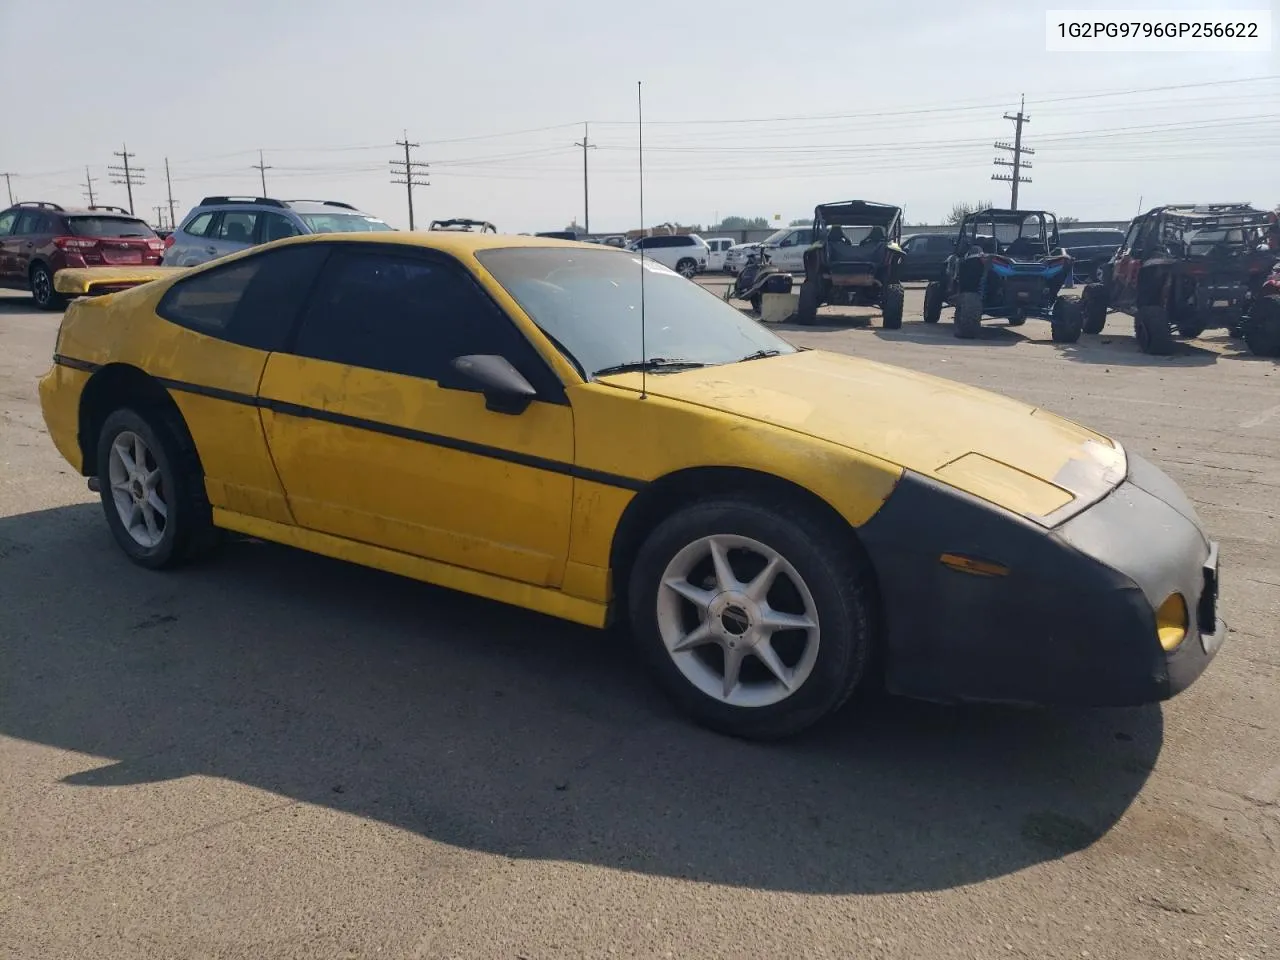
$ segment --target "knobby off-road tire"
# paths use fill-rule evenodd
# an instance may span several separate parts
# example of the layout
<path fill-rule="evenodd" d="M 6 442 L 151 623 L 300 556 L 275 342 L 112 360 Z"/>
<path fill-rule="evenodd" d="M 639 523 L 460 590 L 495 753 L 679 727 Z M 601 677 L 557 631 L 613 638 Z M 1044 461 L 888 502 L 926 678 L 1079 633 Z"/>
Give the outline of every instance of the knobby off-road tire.
<path fill-rule="evenodd" d="M 923 321 L 928 324 L 935 324 L 940 320 L 943 303 L 943 292 L 941 283 L 937 281 L 930 281 L 927 286 L 924 294 Z"/>
<path fill-rule="evenodd" d="M 1175 343 L 1167 312 L 1163 306 L 1153 305 L 1138 308 L 1134 321 L 1135 335 L 1139 348 L 1143 353 L 1151 355 L 1168 355 L 1173 352 Z"/>
<path fill-rule="evenodd" d="M 1264 357 L 1280 357 L 1280 296 L 1266 296 L 1254 302 L 1245 330 L 1245 341 L 1252 354 Z"/>
<path fill-rule="evenodd" d="M 902 325 L 905 302 L 905 290 L 900 284 L 892 284 L 885 289 L 882 299 L 882 322 L 885 329 L 895 330 L 900 329 Z"/>
<path fill-rule="evenodd" d="M 1083 333 L 1096 334 L 1101 333 L 1105 326 L 1108 309 L 1108 294 L 1105 285 L 1098 283 L 1089 283 L 1083 288 L 1081 300 L 1084 311 Z"/>
<path fill-rule="evenodd" d="M 1070 344 L 1078 341 L 1083 330 L 1083 309 L 1081 303 L 1075 298 L 1060 297 L 1055 301 L 1051 317 L 1051 333 L 1053 342 Z"/>
<path fill-rule="evenodd" d="M 958 294 L 955 316 L 955 337 L 963 339 L 973 339 L 978 336 L 981 324 L 982 312 L 981 295 L 975 292 L 968 292 Z"/>
<path fill-rule="evenodd" d="M 816 323 L 816 312 L 819 304 L 820 294 L 820 282 L 814 278 L 806 277 L 801 285 L 795 317 L 797 324 L 810 325 Z"/>

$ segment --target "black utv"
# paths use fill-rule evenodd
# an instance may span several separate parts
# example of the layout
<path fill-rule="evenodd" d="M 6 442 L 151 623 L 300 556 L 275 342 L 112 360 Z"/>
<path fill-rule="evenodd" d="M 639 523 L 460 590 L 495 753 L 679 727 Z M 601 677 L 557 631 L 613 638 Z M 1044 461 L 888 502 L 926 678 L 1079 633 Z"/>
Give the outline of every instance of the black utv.
<path fill-rule="evenodd" d="M 968 215 L 962 223 L 953 255 L 947 260 L 940 278 L 930 282 L 925 292 L 923 318 L 926 323 L 937 323 L 944 305 L 955 305 L 955 336 L 968 339 L 977 337 L 983 316 L 1007 317 L 1010 326 L 1021 326 L 1029 315 L 1050 320 L 1054 342 L 1075 343 L 1083 330 L 1083 311 L 1079 299 L 1059 295 L 1072 273 L 1072 260 L 1060 246 L 1056 217 L 1049 212 L 988 209 Z"/>
<path fill-rule="evenodd" d="M 1233 336 L 1242 336 L 1254 354 L 1272 356 L 1276 335 L 1254 309 L 1278 255 L 1268 242 L 1275 225 L 1275 215 L 1243 203 L 1159 206 L 1133 220 L 1119 249 L 1100 271 L 1099 282 L 1084 287 L 1085 332 L 1102 332 L 1109 309 L 1133 315 L 1136 339 L 1142 352 L 1161 356 L 1174 350 L 1174 333 L 1191 339 L 1212 328 L 1227 328 Z"/>
<path fill-rule="evenodd" d="M 896 206 L 866 201 L 846 201 L 819 205 L 815 208 L 812 244 L 804 255 L 804 278 L 800 289 L 796 320 L 804 324 L 814 323 L 819 305 L 872 305 L 881 308 L 884 328 L 900 329 L 903 316 L 904 294 L 898 272 L 903 258 L 901 243 L 902 209 Z"/>

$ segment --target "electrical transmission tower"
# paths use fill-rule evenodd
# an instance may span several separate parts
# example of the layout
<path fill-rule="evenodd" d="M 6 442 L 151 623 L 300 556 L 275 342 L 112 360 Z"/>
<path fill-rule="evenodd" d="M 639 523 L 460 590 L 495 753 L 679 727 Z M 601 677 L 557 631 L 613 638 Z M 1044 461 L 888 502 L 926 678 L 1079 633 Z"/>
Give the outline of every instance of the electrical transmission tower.
<path fill-rule="evenodd" d="M 392 179 L 392 183 L 406 185 L 409 217 L 409 228 L 411 232 L 415 227 L 413 200 L 413 190 L 415 186 L 429 186 L 429 182 L 425 179 L 430 164 L 411 160 L 411 149 L 420 147 L 419 143 L 408 142 L 406 129 L 403 141 L 396 141 L 396 145 L 404 148 L 404 160 L 390 160 L 392 167 L 391 172 L 396 179 Z"/>
<path fill-rule="evenodd" d="M 88 199 L 90 207 L 95 206 L 95 198 L 93 186 L 95 179 L 90 174 L 89 167 L 86 165 L 86 182 L 85 180 L 86 191 L 84 194 Z"/>
<path fill-rule="evenodd" d="M 1011 200 L 1010 209 L 1018 210 L 1018 200 L 1019 184 L 1033 182 L 1028 178 L 1021 176 L 1022 169 L 1031 169 L 1032 164 L 1022 159 L 1023 154 L 1033 155 L 1035 151 L 1022 145 L 1022 131 L 1024 123 L 1029 123 L 1030 118 L 1024 114 L 1025 96 L 1023 96 L 1018 113 L 1014 116 L 1005 113 L 1004 118 L 1015 123 L 1015 138 L 1012 144 L 1000 140 L 994 144 L 995 148 L 1012 153 L 1012 160 L 1007 160 L 997 157 L 993 161 L 996 166 L 1012 167 L 1012 172 L 1008 174 L 997 173 L 992 175 L 993 180 L 1011 182 Z"/>
<path fill-rule="evenodd" d="M 586 234 L 590 236 L 589 219 L 588 165 L 588 150 L 596 148 L 596 144 L 589 143 L 588 132 L 589 123 L 584 122 L 584 140 L 573 144 L 583 149 L 583 180 L 584 202 L 584 220 L 583 229 Z"/>
<path fill-rule="evenodd" d="M 127 191 L 130 215 L 134 214 L 133 186 L 144 184 L 145 168 L 131 167 L 129 161 L 136 155 L 127 151 L 126 143 L 119 152 L 113 152 L 114 156 L 121 158 L 121 165 L 108 165 L 108 171 L 112 178 L 111 182 L 118 185 L 126 185 Z"/>

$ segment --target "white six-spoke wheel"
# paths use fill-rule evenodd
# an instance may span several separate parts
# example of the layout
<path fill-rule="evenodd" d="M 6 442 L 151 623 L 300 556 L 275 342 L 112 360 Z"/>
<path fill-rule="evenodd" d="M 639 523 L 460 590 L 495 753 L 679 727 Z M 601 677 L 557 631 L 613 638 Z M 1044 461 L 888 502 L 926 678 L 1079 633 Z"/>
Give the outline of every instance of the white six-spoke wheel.
<path fill-rule="evenodd" d="M 111 495 L 123 527 L 136 543 L 145 548 L 155 547 L 163 538 L 168 515 L 159 465 L 144 440 L 138 434 L 127 430 L 119 433 L 112 441 L 108 461 L 108 477 Z"/>
<path fill-rule="evenodd" d="M 765 544 L 744 536 L 723 534 L 703 537 L 688 544 L 671 558 L 661 578 L 657 615 L 659 632 L 673 662 L 686 679 L 705 694 L 733 707 L 764 707 L 786 699 L 807 680 L 817 661 L 820 633 L 817 605 L 802 577 L 780 553 Z"/>

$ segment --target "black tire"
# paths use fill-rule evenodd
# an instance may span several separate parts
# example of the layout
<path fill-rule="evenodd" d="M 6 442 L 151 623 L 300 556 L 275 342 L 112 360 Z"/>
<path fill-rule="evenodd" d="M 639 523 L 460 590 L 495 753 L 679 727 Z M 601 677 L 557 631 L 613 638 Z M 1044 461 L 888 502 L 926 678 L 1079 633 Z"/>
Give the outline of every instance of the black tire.
<path fill-rule="evenodd" d="M 924 294 L 923 321 L 929 324 L 935 324 L 940 320 L 943 303 L 943 292 L 941 283 L 937 281 L 930 281 L 926 287 Z"/>
<path fill-rule="evenodd" d="M 64 309 L 67 303 L 67 298 L 57 293 L 53 286 L 53 274 L 44 263 L 38 263 L 32 267 L 30 274 L 30 285 L 33 299 L 38 309 L 51 311 Z"/>
<path fill-rule="evenodd" d="M 1151 355 L 1170 355 L 1173 351 L 1175 343 L 1166 310 L 1161 305 L 1139 307 L 1134 320 L 1135 337 L 1142 352 Z"/>
<path fill-rule="evenodd" d="M 762 310 L 762 295 L 758 293 L 752 295 L 750 299 L 751 308 L 755 314 L 760 315 Z"/>
<path fill-rule="evenodd" d="M 727 735 L 759 740 L 771 740 L 793 735 L 837 710 L 848 700 L 866 673 L 872 649 L 874 589 L 870 566 L 843 532 L 822 518 L 789 502 L 766 503 L 744 496 L 698 502 L 679 510 L 660 523 L 643 544 L 632 569 L 628 594 L 633 637 L 641 655 L 668 696 L 697 723 Z M 712 535 L 749 537 L 782 555 L 804 581 L 815 604 L 820 633 L 813 669 L 795 691 L 776 703 L 753 707 L 732 705 L 702 692 L 676 665 L 662 637 L 658 611 L 662 578 L 670 562 L 685 546 Z"/>
<path fill-rule="evenodd" d="M 175 415 L 162 410 L 121 408 L 110 414 L 104 422 L 98 438 L 97 459 L 101 500 L 108 524 L 119 546 L 132 561 L 149 569 L 165 569 L 196 559 L 210 550 L 218 540 L 205 490 L 199 459 L 185 427 Z M 159 542 L 152 546 L 141 545 L 126 529 L 117 509 L 108 466 L 113 442 L 126 430 L 141 438 L 150 453 L 149 466 L 159 470 L 161 495 L 167 510 Z"/>
<path fill-rule="evenodd" d="M 678 261 L 676 267 L 677 272 L 686 278 L 692 280 L 697 274 L 697 265 L 696 261 L 690 258 L 685 258 Z"/>
<path fill-rule="evenodd" d="M 1268 296 L 1259 299 L 1253 305 L 1244 333 L 1245 342 L 1252 354 L 1264 357 L 1280 357 L 1280 297 Z"/>
<path fill-rule="evenodd" d="M 1108 297 L 1106 287 L 1101 283 L 1089 283 L 1082 290 L 1082 303 L 1084 311 L 1083 333 L 1096 334 L 1101 333 L 1105 326 L 1108 309 Z"/>
<path fill-rule="evenodd" d="M 892 284 L 885 288 L 882 299 L 882 312 L 883 328 L 893 330 L 900 329 L 902 325 L 905 301 L 905 292 L 901 284 Z"/>
<path fill-rule="evenodd" d="M 820 301 L 819 281 L 806 277 L 802 284 L 799 292 L 797 308 L 795 317 L 798 324 L 810 325 L 816 323 L 816 312 Z"/>
<path fill-rule="evenodd" d="M 1019 327 L 1025 324 L 1027 318 L 1025 312 L 1020 309 L 1008 318 L 1008 325 L 1011 327 Z"/>
<path fill-rule="evenodd" d="M 1082 304 L 1075 298 L 1060 297 L 1055 300 L 1051 316 L 1051 333 L 1053 342 L 1070 344 L 1078 342 L 1083 330 L 1083 321 L 1084 317 Z"/>
<path fill-rule="evenodd" d="M 955 318 L 955 337 L 963 339 L 973 339 L 977 337 L 981 326 L 982 310 L 981 295 L 976 292 L 965 292 L 958 295 L 957 300 Z"/>

